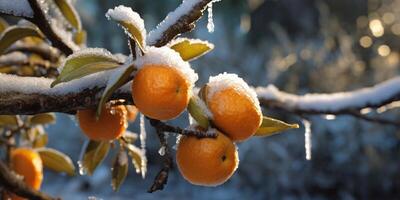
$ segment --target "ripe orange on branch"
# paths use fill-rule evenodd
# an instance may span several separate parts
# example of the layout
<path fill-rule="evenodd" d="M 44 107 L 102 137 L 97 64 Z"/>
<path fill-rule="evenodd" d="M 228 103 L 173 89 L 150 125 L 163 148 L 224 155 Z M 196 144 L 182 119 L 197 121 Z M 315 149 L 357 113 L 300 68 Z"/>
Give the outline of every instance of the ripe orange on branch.
<path fill-rule="evenodd" d="M 42 161 L 38 153 L 31 149 L 25 148 L 18 148 L 11 151 L 11 169 L 17 174 L 22 176 L 25 183 L 29 186 L 36 190 L 39 190 L 42 182 L 43 176 L 43 168 Z M 4 198 L 6 199 L 19 200 L 25 199 L 13 194 L 9 197 Z"/>
<path fill-rule="evenodd" d="M 214 125 L 234 141 L 243 141 L 254 135 L 254 134 L 260 126 L 262 121 L 262 113 L 257 96 L 253 90 L 248 86 L 246 82 L 235 74 L 228 74 L 224 73 L 215 77 L 211 77 L 209 82 L 202 91 L 203 100 L 204 100 L 213 116 L 212 120 Z"/>
<path fill-rule="evenodd" d="M 132 85 L 132 97 L 137 108 L 145 115 L 151 118 L 161 120 L 168 120 L 176 117 L 181 113 L 182 113 L 189 103 L 191 86 L 189 80 L 178 70 L 173 67 L 159 64 L 150 64 L 144 66 L 139 70 L 134 79 Z"/>
<path fill-rule="evenodd" d="M 226 136 L 222 133 L 218 132 L 217 138 L 198 138 L 194 136 L 183 136 L 179 142 L 176 157 L 178 168 L 183 177 L 192 184 L 206 186 L 217 186 L 227 181 L 233 174 L 237 168 L 239 162 L 237 149 L 234 143 Z"/>
<path fill-rule="evenodd" d="M 127 112 L 125 106 L 122 105 L 118 106 L 104 106 L 100 115 L 96 120 L 96 110 L 94 109 L 79 110 L 77 113 L 77 117 L 79 122 L 80 127 L 87 137 L 93 140 L 97 140 L 106 141 L 116 139 L 120 137 L 125 131 L 127 127 Z"/>

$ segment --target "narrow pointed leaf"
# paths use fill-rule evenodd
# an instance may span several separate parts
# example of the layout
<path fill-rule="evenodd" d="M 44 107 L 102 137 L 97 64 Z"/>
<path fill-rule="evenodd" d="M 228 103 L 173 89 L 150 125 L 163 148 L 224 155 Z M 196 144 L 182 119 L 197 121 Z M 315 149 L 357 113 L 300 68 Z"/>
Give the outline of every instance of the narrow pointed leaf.
<path fill-rule="evenodd" d="M 119 152 L 114 162 L 112 169 L 112 187 L 114 191 L 118 191 L 120 187 L 124 181 L 128 173 L 129 162 L 128 161 L 128 156 L 126 152 L 126 151 L 123 150 Z"/>
<path fill-rule="evenodd" d="M 261 125 L 255 134 L 255 136 L 269 136 L 277 133 L 283 131 L 290 129 L 299 128 L 299 125 L 297 124 L 289 124 L 285 122 L 275 119 L 263 116 L 263 120 Z"/>
<path fill-rule="evenodd" d="M 102 71 L 113 69 L 117 67 L 121 64 L 121 60 L 114 56 L 106 50 L 97 48 L 88 48 L 83 50 L 76 52 L 67 58 L 62 66 L 62 70 L 60 74 L 57 78 L 51 85 L 51 88 L 60 83 L 66 82 L 86 76 L 95 73 Z"/>
<path fill-rule="evenodd" d="M 57 6 L 65 18 L 71 25 L 73 27 L 79 31 L 82 27 L 80 18 L 77 12 L 70 2 L 66 0 L 54 0 L 54 2 Z"/>
<path fill-rule="evenodd" d="M 4 19 L 0 17 L 0 33 L 4 31 L 9 25 Z"/>
<path fill-rule="evenodd" d="M 181 38 L 173 41 L 169 44 L 170 48 L 178 52 L 182 58 L 183 60 L 188 61 L 195 59 L 207 53 L 212 50 L 213 50 L 214 46 L 214 45 L 206 41 L 204 41 L 196 39 Z"/>
<path fill-rule="evenodd" d="M 18 124 L 18 120 L 16 115 L 0 115 L 0 127 L 3 126 L 17 126 Z"/>
<path fill-rule="evenodd" d="M 99 104 L 98 105 L 97 112 L 97 116 L 99 116 L 104 105 L 114 92 L 119 88 L 131 80 L 131 76 L 135 69 L 136 69 L 134 65 L 125 65 L 115 70 L 115 71 L 111 76 L 107 83 L 107 87 L 105 89 L 103 93 Z"/>
<path fill-rule="evenodd" d="M 33 27 L 25 26 L 11 26 L 4 30 L 0 36 L 0 54 L 3 54 L 8 47 L 9 47 L 15 42 L 26 37 L 36 37 L 43 38 L 41 32 L 40 34 L 39 30 Z"/>
<path fill-rule="evenodd" d="M 42 114 L 37 114 L 31 117 L 30 119 L 30 123 L 33 125 L 43 124 L 47 124 L 54 123 L 56 118 L 54 113 L 40 113 Z"/>
<path fill-rule="evenodd" d="M 207 129 L 208 129 L 209 125 L 209 118 L 206 110 L 207 108 L 203 101 L 196 95 L 193 95 L 190 100 L 187 109 L 190 114 L 202 128 Z"/>
<path fill-rule="evenodd" d="M 54 149 L 48 148 L 38 148 L 40 149 L 36 149 L 40 156 L 42 160 L 44 166 L 50 169 L 60 173 L 66 173 L 69 175 L 73 176 L 75 173 L 75 167 L 71 159 L 66 155 Z"/>
<path fill-rule="evenodd" d="M 136 42 L 139 48 L 143 51 L 144 51 L 146 36 L 146 31 L 144 27 L 144 22 L 143 20 L 138 13 L 134 12 L 131 8 L 123 6 L 119 6 L 109 10 L 108 11 L 106 15 L 108 19 L 111 19 L 117 22 L 125 31 L 129 36 L 132 39 Z"/>
<path fill-rule="evenodd" d="M 82 159 L 82 166 L 86 172 L 90 175 L 92 175 L 99 164 L 104 160 L 107 155 L 109 151 L 110 145 L 110 143 L 106 141 L 95 141 L 91 140 L 87 146 L 85 150 L 85 152 Z"/>
<path fill-rule="evenodd" d="M 79 30 L 81 31 L 76 32 L 74 36 L 74 42 L 79 45 L 82 45 L 86 43 L 87 39 L 87 32 L 83 30 Z"/>
<path fill-rule="evenodd" d="M 133 145 L 129 144 L 126 145 L 128 152 L 128 153 L 131 158 L 133 164 L 136 170 L 136 173 L 141 173 L 143 168 L 145 168 L 148 166 L 144 166 L 146 162 L 144 162 L 144 156 L 145 156 L 141 150 L 141 149 Z"/>
<path fill-rule="evenodd" d="M 43 126 L 36 126 L 36 127 L 29 128 L 27 132 L 30 137 L 33 137 L 32 146 L 34 148 L 39 148 L 44 147 L 47 145 L 48 141 L 48 136 L 46 132 L 44 130 Z"/>

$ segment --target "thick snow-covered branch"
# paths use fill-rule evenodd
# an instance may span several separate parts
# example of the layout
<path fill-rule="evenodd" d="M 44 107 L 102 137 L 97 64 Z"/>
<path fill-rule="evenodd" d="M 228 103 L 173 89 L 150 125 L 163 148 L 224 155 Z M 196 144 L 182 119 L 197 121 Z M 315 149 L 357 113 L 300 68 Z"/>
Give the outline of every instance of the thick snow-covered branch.
<path fill-rule="evenodd" d="M 58 85 L 54 88 L 50 88 L 50 85 L 53 79 L 28 77 L 21 77 L 12 75 L 0 74 L 0 114 L 30 114 L 50 112 L 57 112 L 74 113 L 77 109 L 91 108 L 95 108 L 100 100 L 103 91 L 112 72 L 112 70 L 98 73 L 76 80 Z M 115 93 L 110 99 L 124 99 L 130 104 L 132 101 L 129 88 L 129 83 Z"/>
<path fill-rule="evenodd" d="M 400 77 L 397 77 L 390 80 L 383 82 L 372 87 L 357 90 L 349 92 L 343 92 L 328 94 L 308 94 L 300 96 L 288 93 L 278 90 L 275 86 L 271 85 L 265 88 L 255 88 L 262 105 L 281 109 L 302 114 L 336 114 L 347 113 L 353 111 L 358 111 L 364 108 L 378 108 L 389 103 L 400 100 Z"/>

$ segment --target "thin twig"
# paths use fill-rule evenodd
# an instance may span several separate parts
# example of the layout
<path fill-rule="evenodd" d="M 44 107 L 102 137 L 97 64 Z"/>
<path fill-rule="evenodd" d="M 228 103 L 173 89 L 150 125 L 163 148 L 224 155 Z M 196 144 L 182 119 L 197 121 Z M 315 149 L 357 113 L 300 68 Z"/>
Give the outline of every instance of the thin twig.
<path fill-rule="evenodd" d="M 191 130 L 187 129 L 183 129 L 179 127 L 175 127 L 167 124 L 161 121 L 149 118 L 147 119 L 149 120 L 151 125 L 157 129 L 155 130 L 160 130 L 164 132 L 168 132 L 175 133 L 183 135 L 191 136 L 195 136 L 199 138 L 216 138 L 217 136 L 217 134 L 216 133 L 211 131 Z"/>
<path fill-rule="evenodd" d="M 173 160 L 171 154 L 170 155 L 170 150 L 168 145 L 163 131 L 158 127 L 159 128 L 156 128 L 157 135 L 159 139 L 161 147 L 162 148 L 164 148 L 165 152 L 163 156 L 162 156 L 164 159 L 162 168 L 156 176 L 154 181 L 152 185 L 147 192 L 151 193 L 159 190 L 163 190 L 165 185 L 167 184 L 168 179 L 169 171 L 172 167 Z"/>

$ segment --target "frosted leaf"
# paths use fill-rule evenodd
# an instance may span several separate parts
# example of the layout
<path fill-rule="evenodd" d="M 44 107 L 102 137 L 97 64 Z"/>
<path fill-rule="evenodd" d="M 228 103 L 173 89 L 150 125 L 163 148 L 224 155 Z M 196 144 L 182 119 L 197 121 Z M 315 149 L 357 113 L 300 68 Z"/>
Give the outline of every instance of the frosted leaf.
<path fill-rule="evenodd" d="M 307 160 L 311 160 L 312 152 L 312 140 L 311 123 L 307 120 L 302 120 L 302 122 L 304 126 L 305 130 L 304 134 L 305 140 L 305 150 L 306 158 Z"/>
<path fill-rule="evenodd" d="M 143 153 L 142 168 L 141 167 L 142 177 L 144 178 L 146 174 L 147 168 L 146 148 L 146 135 L 147 137 L 145 126 L 145 117 L 141 112 L 140 114 L 140 141 L 142 153 Z"/>
<path fill-rule="evenodd" d="M 28 0 L 0 0 L 0 11 L 1 13 L 5 13 L 11 15 L 25 17 L 33 18 L 33 11 L 29 4 Z"/>
<path fill-rule="evenodd" d="M 188 79 L 192 85 L 192 87 L 197 80 L 198 80 L 198 76 L 196 72 L 193 70 L 188 62 L 183 61 L 179 54 L 175 51 L 171 49 L 168 47 L 149 47 L 147 50 L 146 54 L 143 56 L 138 58 L 134 63 L 134 65 L 138 67 L 139 70 L 143 65 L 148 64 L 158 64 L 163 65 L 174 68 L 181 72 Z"/>
<path fill-rule="evenodd" d="M 49 21 L 53 31 L 60 37 L 62 41 L 68 45 L 74 51 L 76 51 L 80 49 L 80 47 L 74 42 L 73 37 L 74 37 L 73 33 L 66 30 L 65 29 L 64 25 L 61 21 L 61 23 L 56 19 L 52 19 L 49 19 Z"/>
<path fill-rule="evenodd" d="M 216 93 L 227 88 L 231 88 L 232 86 L 236 90 L 245 94 L 253 101 L 254 105 L 256 105 L 259 111 L 260 109 L 261 111 L 259 100 L 258 100 L 256 92 L 248 86 L 248 84 L 241 78 L 236 74 L 230 74 L 225 72 L 220 74 L 216 76 L 212 76 L 209 78 L 209 82 L 206 84 L 209 86 L 208 89 L 207 99 L 211 99 L 215 93 Z"/>
<path fill-rule="evenodd" d="M 120 24 L 124 29 L 127 35 L 128 35 L 132 38 L 136 38 L 142 47 L 146 46 L 145 43 L 146 31 L 143 20 L 138 13 L 134 12 L 130 7 L 126 7 L 122 5 L 118 6 L 113 9 L 109 9 L 106 14 L 106 16 L 109 20 L 111 19 L 116 21 L 120 23 Z"/>
<path fill-rule="evenodd" d="M 117 62 L 122 63 L 124 62 L 124 60 L 122 56 L 116 56 L 112 54 L 107 50 L 102 48 L 86 48 L 75 52 L 67 57 L 57 70 L 60 72 L 61 72 L 67 61 L 73 59 L 77 58 L 90 56 L 97 57 L 102 57 L 108 60 Z"/>

